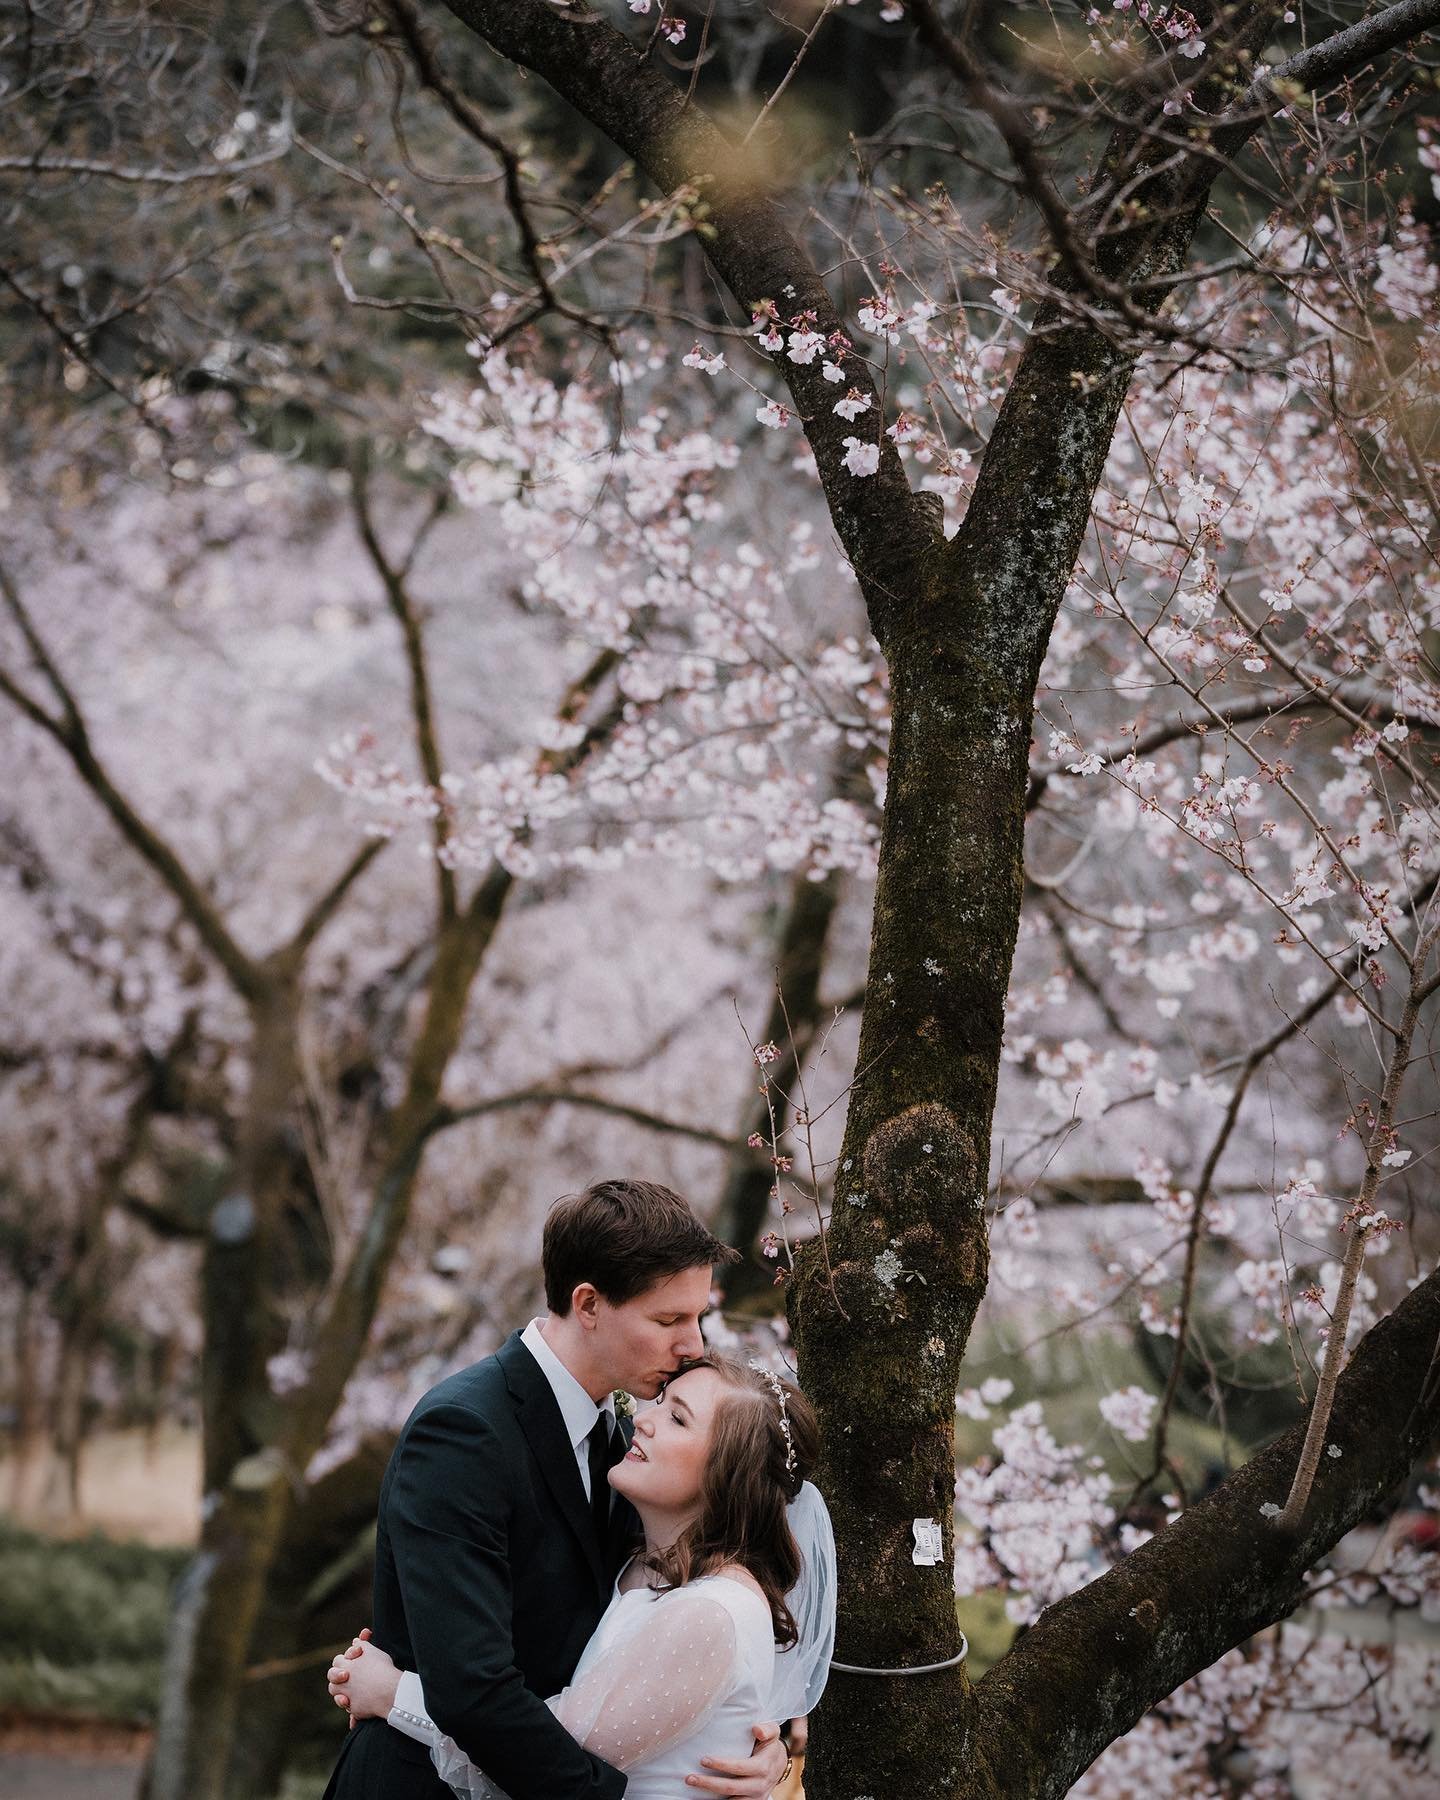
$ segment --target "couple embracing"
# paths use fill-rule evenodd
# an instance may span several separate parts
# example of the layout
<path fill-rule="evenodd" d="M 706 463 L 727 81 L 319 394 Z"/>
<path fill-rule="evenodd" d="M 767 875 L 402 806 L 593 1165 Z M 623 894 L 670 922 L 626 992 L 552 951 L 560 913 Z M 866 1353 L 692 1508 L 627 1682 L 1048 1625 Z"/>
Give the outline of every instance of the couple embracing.
<path fill-rule="evenodd" d="M 780 1724 L 802 1718 L 820 1697 L 834 1640 L 834 1545 L 822 1500 L 806 1478 L 818 1448 L 814 1413 L 796 1389 L 769 1372 L 706 1353 L 700 1330 L 715 1263 L 736 1260 L 673 1192 L 651 1183 L 612 1180 L 556 1203 L 545 1224 L 542 1258 L 548 1316 L 515 1333 L 496 1354 L 438 1384 L 419 1403 L 402 1432 L 381 1486 L 372 1627 L 331 1665 L 329 1689 L 352 1723 L 325 1800 L 615 1800 L 681 1800 L 689 1793 L 762 1800 L 783 1780 L 789 1759 Z M 620 1417 L 615 1391 L 657 1404 Z"/>

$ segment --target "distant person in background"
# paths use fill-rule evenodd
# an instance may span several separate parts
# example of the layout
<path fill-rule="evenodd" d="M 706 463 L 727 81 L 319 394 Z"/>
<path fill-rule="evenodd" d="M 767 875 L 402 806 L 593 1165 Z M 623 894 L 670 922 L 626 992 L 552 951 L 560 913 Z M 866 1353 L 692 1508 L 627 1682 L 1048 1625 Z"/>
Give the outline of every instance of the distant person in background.
<path fill-rule="evenodd" d="M 673 1192 L 650 1182 L 608 1181 L 556 1203 L 545 1224 L 542 1259 L 548 1316 L 515 1333 L 495 1355 L 445 1380 L 422 1399 L 401 1433 L 381 1488 L 373 1603 L 374 1642 L 422 1684 L 426 1715 L 459 1752 L 513 1800 L 610 1800 L 626 1792 L 626 1775 L 573 1737 L 544 1703 L 567 1686 L 611 1599 L 615 1580 L 640 1529 L 634 1509 L 609 1486 L 608 1471 L 629 1451 L 630 1425 L 616 1418 L 614 1390 L 650 1400 L 683 1365 L 704 1355 L 699 1320 L 709 1304 L 712 1265 L 736 1259 Z M 349 1732 L 325 1800 L 451 1800 L 425 1744 L 371 1717 Z M 692 1791 L 741 1800 L 763 1800 L 781 1779 L 787 1762 L 777 1723 L 756 1722 L 750 1754 L 709 1759 L 688 1778 Z M 331 1688 L 345 1705 L 343 1680 Z"/>

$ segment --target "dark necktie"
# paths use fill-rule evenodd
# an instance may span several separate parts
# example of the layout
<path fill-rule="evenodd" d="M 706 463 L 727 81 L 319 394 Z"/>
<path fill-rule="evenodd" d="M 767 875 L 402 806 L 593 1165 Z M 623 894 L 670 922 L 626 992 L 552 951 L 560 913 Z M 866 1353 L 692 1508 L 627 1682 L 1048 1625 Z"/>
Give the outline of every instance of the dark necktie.
<path fill-rule="evenodd" d="M 591 1506 L 598 1541 L 603 1548 L 608 1535 L 611 1491 L 606 1478 L 609 1467 L 618 1459 L 613 1452 L 608 1413 L 602 1411 L 588 1436 L 588 1465 L 589 1469 Z"/>

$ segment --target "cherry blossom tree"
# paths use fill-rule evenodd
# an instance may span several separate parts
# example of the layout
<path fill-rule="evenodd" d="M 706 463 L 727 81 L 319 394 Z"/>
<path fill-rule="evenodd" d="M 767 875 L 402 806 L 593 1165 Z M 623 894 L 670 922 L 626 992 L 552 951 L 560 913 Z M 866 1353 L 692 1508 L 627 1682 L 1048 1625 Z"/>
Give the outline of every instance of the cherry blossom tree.
<path fill-rule="evenodd" d="M 754 1092 L 733 1122 L 632 1104 L 636 1122 L 718 1139 L 731 1230 L 771 1226 L 807 1385 L 821 1408 L 845 1577 L 840 1658 L 868 1670 L 953 1664 L 918 1678 L 837 1673 L 806 1776 L 813 1794 L 1108 1793 L 1224 1778 L 1259 1792 L 1308 1759 L 1413 1773 L 1432 1668 L 1409 1652 L 1381 1661 L 1275 1622 L 1375 1586 L 1417 1608 L 1434 1581 L 1403 1549 L 1360 1578 L 1322 1560 L 1434 1447 L 1436 1303 L 1417 1176 L 1434 1139 L 1423 1077 L 1434 1004 L 1434 281 L 1420 177 L 1384 173 L 1412 144 L 1427 181 L 1435 155 L 1398 70 L 1435 15 L 1412 0 L 1345 27 L 1272 8 L 1018 13 L 1020 55 L 985 11 L 953 28 L 925 2 L 863 22 L 901 71 L 894 112 L 796 199 L 775 171 L 829 154 L 784 120 L 850 14 L 822 8 L 792 55 L 749 57 L 742 23 L 511 0 L 454 5 L 470 32 L 546 81 L 596 131 L 584 166 L 558 116 L 506 106 L 501 66 L 398 1 L 325 15 L 401 79 L 405 105 L 487 159 L 503 211 L 477 231 L 407 156 L 392 189 L 362 145 L 296 145 L 365 211 L 329 252 L 348 317 L 458 323 L 472 346 L 474 380 L 437 370 L 400 459 L 499 531 L 595 711 L 568 706 L 533 740 L 442 755 L 409 556 L 362 492 L 357 527 L 407 666 L 413 718 L 336 738 L 323 769 L 374 829 L 424 846 L 434 929 L 380 988 L 397 1058 L 369 1082 L 349 1233 L 303 1343 L 247 1325 L 240 1285 L 210 1284 L 212 1343 L 236 1342 L 250 1406 L 213 1420 L 218 1501 L 203 1551 L 245 1550 L 185 1595 L 203 1652 L 170 1683 L 155 1792 L 220 1792 L 233 1713 L 223 1685 L 275 1628 L 264 1601 L 304 1566 L 313 1492 L 294 1498 L 288 1472 L 338 1472 L 369 1400 L 358 1364 L 418 1179 L 453 1127 L 555 1099 L 543 1076 L 475 1097 L 450 1091 L 477 944 L 460 926 L 483 894 L 670 866 L 782 890 L 779 993 L 747 1020 Z M 253 1082 L 237 1117 L 236 1167 L 273 1218 L 320 1213 L 356 1096 L 338 1076 L 318 1109 L 298 1027 L 321 936 L 279 977 L 189 875 L 188 933 L 223 980 Z M 1130 1315 L 1159 1380 L 1104 1395 L 1105 1470 L 982 1364 L 998 1340 L 1025 1347 L 1037 1316 L 1077 1335 Z M 1294 1359 L 1280 1416 L 1237 1432 L 1239 1469 L 1204 1499 L 1177 1443 L 1187 1405 L 1233 1406 L 1246 1347 Z M 62 659 L 15 587 L 13 700 L 84 778 Z M 978 1683 L 959 1664 L 952 1570 L 963 1594 L 996 1588 L 1027 1632 Z M 1011 1405 L 953 1507 L 955 1393 L 973 1423 Z M 915 1520 L 940 1524 L 939 1562 L 916 1562 Z M 63 330 L 82 369 L 85 335 L 22 275 Z M 559 153 L 552 181 L 516 117 Z"/>
<path fill-rule="evenodd" d="M 803 1374 L 827 1424 L 825 1476 L 846 1572 L 840 1655 L 873 1674 L 840 1675 L 816 1727 L 815 1792 L 1062 1793 L 1157 1701 L 1293 1610 L 1308 1571 L 1433 1445 L 1436 1290 L 1422 1275 L 1340 1368 L 1367 1251 L 1387 1237 L 1375 1200 L 1385 1169 L 1404 1167 L 1399 1107 L 1434 978 L 1428 752 L 1407 752 L 1412 717 L 1429 717 L 1422 642 L 1377 619 L 1361 641 L 1343 626 L 1358 587 L 1428 595 L 1428 423 L 1399 400 L 1401 374 L 1427 372 L 1433 268 L 1406 218 L 1331 202 L 1339 176 L 1383 128 L 1373 71 L 1434 22 L 1425 6 L 1392 7 L 1290 55 L 1269 49 L 1282 9 L 1088 15 L 1089 39 L 1027 69 L 998 62 L 983 18 L 957 33 L 926 3 L 908 8 L 920 44 L 997 138 L 1046 235 L 1038 253 L 958 219 L 943 192 L 891 204 L 905 255 L 812 214 L 802 235 L 739 136 L 716 125 L 661 64 L 669 14 L 644 46 L 588 8 L 460 0 L 451 9 L 500 54 L 544 76 L 688 217 L 786 396 L 752 382 L 763 432 L 803 427 L 835 533 L 885 661 L 888 716 L 878 853 L 860 814 L 785 804 L 804 857 L 876 856 L 877 894 L 856 1070 L 825 1237 L 799 1259 L 790 1301 Z M 950 1521 L 954 1390 L 989 1268 L 985 1205 L 1005 1019 L 1025 881 L 1026 802 L 1100 776 L 1118 791 L 1088 829 L 1096 840 L 1122 819 L 1214 855 L 1221 914 L 1247 890 L 1285 921 L 1276 949 L 1319 954 L 1317 984 L 1231 1066 L 1219 1134 L 1196 1188 L 1147 1163 L 1141 1185 L 1178 1227 L 1179 1268 L 1152 1256 L 1155 1291 L 1177 1275 L 1175 1383 L 1183 1372 L 1213 1179 L 1258 1070 L 1340 998 L 1378 1034 L 1367 1096 L 1350 1117 L 1366 1170 L 1337 1224 L 1350 1248 L 1314 1296 L 1330 1327 L 1309 1418 L 1088 1585 L 1066 1576 L 1024 1638 L 976 1685 L 959 1668 L 950 1581 L 914 1552 L 913 1519 Z M 540 291 L 491 313 L 476 401 L 442 404 L 431 427 L 470 460 L 458 479 L 479 500 L 510 453 L 485 432 L 488 405 L 548 428 L 526 463 L 543 515 L 581 464 L 601 458 L 600 406 L 572 384 L 538 407 L 504 342 L 514 307 L 553 305 Z M 1135 641 L 1114 693 L 1167 688 L 1195 710 L 1123 712 L 1102 742 L 1073 729 L 1061 681 L 1046 764 L 1031 767 L 1032 725 L 1048 653 L 1077 662 L 1086 634 L 1055 626 L 1069 594 Z M 457 846 L 534 856 L 533 821 L 555 827 L 554 857 L 592 858 L 596 845 L 563 841 L 582 797 L 494 788 L 489 770 L 454 792 Z M 1303 467 L 1316 419 L 1333 474 L 1305 491 L 1304 526 L 1266 545 L 1261 446 L 1229 425 L 1258 411 Z M 661 722 L 641 765 L 633 730 L 592 800 L 617 820 L 618 780 L 685 811 L 681 751 L 659 674 L 631 696 Z M 1230 918 L 1171 955 L 1142 953 L 1147 911 L 1130 909 L 1135 958 L 1173 1018 L 1205 969 L 1252 960 L 1259 934 Z M 1312 798 L 1257 726 L 1302 706 L 1346 720 L 1351 774 Z M 1121 1058 L 1030 1042 L 1043 1081 L 1101 1115 Z M 953 269 L 963 244 L 1001 314 L 1023 318 L 1023 347 L 975 333 Z M 590 562 L 583 593 L 554 576 L 555 599 L 611 633 L 629 633 L 634 611 Z M 827 235 L 872 283 L 849 324 L 804 241 Z M 613 521 L 594 497 L 595 532 L 633 579 L 640 507 Z M 652 525 L 655 562 L 695 593 L 697 556 L 669 544 L 675 512 Z M 721 468 L 710 443 L 675 438 L 659 480 Z M 671 813 L 626 835 L 666 854 L 700 854 Z M 1289 1278 L 1249 1258 L 1236 1277 L 1263 1311 Z M 731 370 L 715 325 L 683 360 L 711 381 Z M 1298 634 L 1294 594 L 1323 568 L 1338 584 Z M 1380 515 L 1357 529 L 1331 509 L 1366 488 L 1381 492 Z M 1123 1393 L 1108 1405 L 1116 1429 L 1149 1430 L 1151 1408 Z M 1280 1240 L 1317 1185 L 1302 1170 L 1286 1193 Z M 915 403 L 893 407 L 904 353 L 923 363 Z M 652 412 L 620 452 L 661 462 Z M 1139 366 L 1158 391 L 1115 432 Z M 1156 1474 L 1165 1471 L 1172 1393 L 1154 1411 Z M 697 642 L 713 665 L 714 608 L 698 595 Z M 1215 730 L 1194 773 L 1166 751 Z M 401 42 L 425 42 L 407 6 L 384 15 Z M 1317 939 L 1310 909 L 1333 899 L 1348 913 Z M 718 773 L 700 746 L 687 762 L 712 800 Z M 1223 421 L 1212 468 L 1185 450 Z M 1371 679 L 1377 641 L 1392 644 L 1397 677 Z M 632 341 L 617 375 L 634 381 L 650 351 Z M 1371 880 L 1362 848 L 1381 837 L 1387 873 Z M 752 692 L 724 683 L 736 731 Z M 1196 236 L 1230 249 L 1191 269 Z M 1142 1084 L 1157 1073 L 1143 1048 L 1126 1072 Z M 1068 869 L 1044 885 L 1075 904 Z M 933 1665 L 922 1680 L 884 1680 L 884 1673 Z M 1283 691 L 1242 689 L 1278 669 Z M 1076 569 L 1093 516 L 1098 548 Z"/>

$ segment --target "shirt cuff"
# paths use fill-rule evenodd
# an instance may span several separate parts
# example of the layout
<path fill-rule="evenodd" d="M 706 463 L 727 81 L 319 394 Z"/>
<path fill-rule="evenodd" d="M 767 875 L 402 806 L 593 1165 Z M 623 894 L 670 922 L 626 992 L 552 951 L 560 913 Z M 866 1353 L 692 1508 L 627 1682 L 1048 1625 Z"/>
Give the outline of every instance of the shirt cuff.
<path fill-rule="evenodd" d="M 388 1716 L 388 1724 L 410 1737 L 428 1745 L 432 1743 L 435 1727 L 425 1711 L 423 1687 L 417 1672 L 407 1671 L 401 1674 L 392 1708 Z"/>

